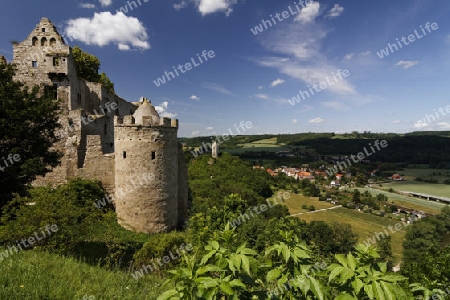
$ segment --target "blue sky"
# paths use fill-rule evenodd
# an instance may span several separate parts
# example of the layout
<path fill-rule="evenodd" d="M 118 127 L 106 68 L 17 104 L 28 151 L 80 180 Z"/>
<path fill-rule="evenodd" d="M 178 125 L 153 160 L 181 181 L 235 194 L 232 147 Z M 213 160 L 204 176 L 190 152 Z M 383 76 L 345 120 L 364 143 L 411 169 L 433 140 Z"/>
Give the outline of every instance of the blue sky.
<path fill-rule="evenodd" d="M 222 134 L 242 121 L 254 124 L 247 134 L 273 133 L 370 131 L 375 132 L 408 132 L 420 130 L 450 130 L 450 115 L 445 109 L 450 103 L 449 87 L 450 59 L 450 2 L 446 0 L 315 1 L 253 0 L 137 0 L 133 1 L 113 0 L 47 0 L 40 1 L 8 1 L 2 4 L 0 23 L 0 50 L 8 59 L 12 58 L 10 40 L 24 40 L 42 17 L 48 17 L 59 29 L 71 46 L 77 45 L 100 58 L 102 63 L 101 70 L 106 72 L 115 84 L 117 94 L 130 101 L 136 101 L 142 96 L 148 97 L 163 115 L 180 119 L 179 136 L 188 136 Z M 158 86 L 154 82 L 168 72 L 174 72 L 172 67 L 192 63 L 192 59 L 199 65 Z M 196 53 L 201 55 L 204 50 L 214 52 L 214 57 L 200 63 Z M 266 28 L 257 34 L 252 32 L 266 20 Z M 389 42 L 392 49 L 380 59 L 381 50 L 387 47 Z M 310 89 L 315 93 L 302 98 L 298 94 Z M 348 77 L 340 75 L 346 69 Z"/>

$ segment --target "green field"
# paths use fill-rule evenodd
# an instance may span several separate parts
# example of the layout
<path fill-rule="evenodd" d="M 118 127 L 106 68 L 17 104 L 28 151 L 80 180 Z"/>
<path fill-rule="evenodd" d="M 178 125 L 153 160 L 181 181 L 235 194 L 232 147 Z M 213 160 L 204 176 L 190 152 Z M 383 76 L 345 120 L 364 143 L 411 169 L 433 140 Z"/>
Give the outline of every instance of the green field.
<path fill-rule="evenodd" d="M 393 201 L 395 205 L 396 204 L 429 213 L 436 214 L 440 213 L 445 204 L 440 202 L 430 201 L 413 197 L 401 195 L 395 193 L 391 193 L 386 191 L 389 187 L 386 188 L 387 184 L 382 185 L 383 190 L 376 189 L 372 188 L 357 188 L 360 192 L 365 193 L 363 192 L 368 191 L 374 196 L 381 194 L 387 195 L 389 203 Z"/>
<path fill-rule="evenodd" d="M 406 180 L 413 180 L 417 177 L 419 177 L 425 180 L 428 179 L 435 179 L 439 181 L 441 183 L 446 179 L 450 179 L 450 170 L 440 169 L 432 169 L 424 167 L 425 168 L 404 168 L 406 169 L 398 172 L 399 173 L 404 174 L 405 181 Z M 435 175 L 432 174 L 434 173 Z"/>
<path fill-rule="evenodd" d="M 396 191 L 409 191 L 437 196 L 450 198 L 450 185 L 444 184 L 435 184 L 413 181 L 399 181 L 383 184 L 382 188 L 386 190 L 390 188 L 394 189 Z"/>
<path fill-rule="evenodd" d="M 297 217 L 308 222 L 316 220 L 331 222 L 345 223 L 351 225 L 352 229 L 359 237 L 359 242 L 363 243 L 369 238 L 373 238 L 376 232 L 383 232 L 386 227 L 401 222 L 394 220 L 372 215 L 345 208 L 336 208 L 336 209 L 304 214 L 298 216 Z M 405 231 L 401 230 L 391 234 L 392 242 L 392 249 L 395 263 L 399 262 L 402 256 L 403 248 L 402 244 L 405 236 Z"/>
<path fill-rule="evenodd" d="M 270 152 L 287 151 L 292 150 L 289 148 L 284 146 L 284 144 L 277 144 L 277 139 L 275 136 L 274 138 L 258 140 L 251 143 L 239 144 L 240 148 L 226 149 L 226 148 L 223 150 L 232 154 L 239 154 L 243 153 L 247 151 L 265 151 Z"/>
<path fill-rule="evenodd" d="M 308 212 L 308 210 L 302 209 L 302 205 L 307 205 L 308 207 L 312 205 L 314 206 L 316 210 L 333 207 L 333 206 L 337 206 L 330 203 L 323 201 L 319 201 L 317 197 L 307 197 L 300 194 L 296 194 L 292 193 L 290 194 L 290 198 L 285 200 L 284 204 L 288 207 L 291 215 L 299 213 L 303 213 Z"/>

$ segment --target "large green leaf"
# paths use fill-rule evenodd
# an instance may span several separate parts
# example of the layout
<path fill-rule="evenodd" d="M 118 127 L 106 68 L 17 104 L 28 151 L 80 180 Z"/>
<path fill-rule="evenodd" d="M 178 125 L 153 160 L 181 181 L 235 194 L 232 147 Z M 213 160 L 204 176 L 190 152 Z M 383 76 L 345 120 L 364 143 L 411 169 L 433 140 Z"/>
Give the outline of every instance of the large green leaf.
<path fill-rule="evenodd" d="M 346 267 L 348 267 L 347 260 L 345 257 L 346 256 L 342 254 L 338 254 L 336 255 L 335 256 L 335 257 L 338 261 L 342 265 Z"/>
<path fill-rule="evenodd" d="M 229 295 L 233 295 L 234 292 L 230 284 L 228 283 L 230 282 L 222 281 L 219 286 L 220 290 L 225 293 Z"/>
<path fill-rule="evenodd" d="M 353 271 L 355 271 L 357 263 L 355 257 L 350 253 L 348 253 L 347 256 L 348 267 Z"/>
<path fill-rule="evenodd" d="M 162 300 L 175 299 L 177 300 L 181 298 L 177 297 L 174 296 L 178 294 L 178 291 L 176 290 L 169 290 L 158 296 L 157 300 Z"/>
<path fill-rule="evenodd" d="M 379 282 L 373 282 L 372 285 L 374 293 L 376 299 L 381 300 L 386 300 L 384 292 Z M 395 300 L 393 299 L 388 299 L 391 300 Z"/>
<path fill-rule="evenodd" d="M 358 300 L 358 299 L 349 294 L 345 293 L 346 294 L 341 294 L 334 299 L 335 300 Z"/>
<path fill-rule="evenodd" d="M 246 256 L 242 255 L 241 257 L 243 268 L 248 275 L 251 275 L 250 270 L 250 265 L 249 260 Z"/>
<path fill-rule="evenodd" d="M 269 271 L 266 276 L 266 281 L 270 282 L 277 279 L 280 276 L 281 272 L 279 269 L 273 269 Z"/>
<path fill-rule="evenodd" d="M 313 277 L 309 277 L 309 279 L 311 283 L 311 289 L 316 297 L 316 298 L 320 300 L 324 300 L 324 296 L 323 289 L 319 282 Z"/>

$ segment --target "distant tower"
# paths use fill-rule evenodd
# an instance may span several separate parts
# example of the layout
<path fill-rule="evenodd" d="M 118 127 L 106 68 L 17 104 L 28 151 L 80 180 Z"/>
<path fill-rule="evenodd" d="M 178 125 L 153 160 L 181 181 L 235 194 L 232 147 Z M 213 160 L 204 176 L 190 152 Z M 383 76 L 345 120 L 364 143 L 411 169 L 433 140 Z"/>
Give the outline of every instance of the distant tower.
<path fill-rule="evenodd" d="M 126 116 L 122 119 L 116 115 L 114 124 L 115 142 L 115 202 L 117 215 L 119 223 L 126 228 L 139 232 L 150 233 L 164 232 L 175 228 L 184 222 L 187 214 L 187 176 L 184 161 L 178 161 L 185 158 L 180 153 L 181 149 L 177 140 L 178 120 L 162 119 L 148 100 L 144 99 L 142 103 L 132 116 Z"/>
<path fill-rule="evenodd" d="M 213 158 L 217 158 L 219 155 L 219 143 L 218 145 L 216 141 L 214 141 L 212 145 L 212 156 Z"/>

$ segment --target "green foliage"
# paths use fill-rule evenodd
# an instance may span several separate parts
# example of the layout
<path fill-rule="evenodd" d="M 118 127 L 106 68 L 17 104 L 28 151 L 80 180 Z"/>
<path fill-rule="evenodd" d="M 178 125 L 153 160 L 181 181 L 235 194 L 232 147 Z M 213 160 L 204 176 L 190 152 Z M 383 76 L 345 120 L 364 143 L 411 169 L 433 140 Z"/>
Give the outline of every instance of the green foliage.
<path fill-rule="evenodd" d="M 434 288 L 433 282 L 450 282 L 450 271 L 447 266 L 450 265 L 450 210 L 447 205 L 442 211 L 441 214 L 434 217 L 429 217 L 415 222 L 407 228 L 404 244 L 404 256 L 401 270 L 403 274 L 412 280 L 430 288 Z"/>
<path fill-rule="evenodd" d="M 347 255 L 341 254 L 334 255 L 337 263 L 332 264 L 329 268 L 330 272 L 328 280 L 330 285 L 340 292 L 335 299 L 352 299 L 356 300 L 365 298 L 381 300 L 381 299 L 400 300 L 407 299 L 407 293 L 400 284 L 406 281 L 406 277 L 387 272 L 387 268 L 386 263 L 374 263 L 374 261 L 380 257 L 375 248 L 365 246 L 358 244 L 355 248 L 356 250 L 355 255 L 348 253 Z"/>
<path fill-rule="evenodd" d="M 228 225 L 223 231 L 217 233 L 217 239 L 209 241 L 204 250 L 184 257 L 182 266 L 170 271 L 171 277 L 166 283 L 174 287 L 159 296 L 157 300 L 176 299 L 206 299 L 210 300 L 223 299 L 352 299 L 385 299 L 394 300 L 412 299 L 411 289 L 418 296 L 430 295 L 418 285 L 412 285 L 410 290 L 403 288 L 408 279 L 401 275 L 388 272 L 386 263 L 376 262 L 380 257 L 375 248 L 357 245 L 354 253 L 342 254 L 335 255 L 335 261 L 330 267 L 326 264 L 314 264 L 312 251 L 293 232 L 285 231 L 279 231 L 282 241 L 268 246 L 265 251 L 258 252 L 246 247 L 245 243 L 238 246 L 234 245 L 233 241 L 236 237 L 235 229 L 230 229 Z M 441 293 L 441 290 L 435 289 L 433 293 Z M 320 269 L 315 266 L 320 265 Z"/>
<path fill-rule="evenodd" d="M 21 83 L 12 80 L 15 70 L 13 66 L 0 64 L 0 157 L 7 159 L 9 154 L 19 156 L 20 160 L 6 166 L 2 158 L 0 166 L 5 169 L 0 172 L 0 210 L 12 197 L 13 193 L 25 194 L 25 186 L 33 181 L 39 175 L 45 175 L 51 168 L 58 165 L 61 154 L 55 150 L 50 149 L 57 139 L 54 133 L 58 126 L 59 101 L 39 96 L 40 87 L 35 87 L 30 90 Z"/>
<path fill-rule="evenodd" d="M 327 223 L 323 221 L 312 221 L 307 225 L 306 236 L 307 241 L 314 245 L 314 251 L 319 254 L 325 256 L 336 253 L 347 253 L 351 251 L 356 244 L 357 240 L 357 236 L 353 233 L 350 225 L 337 223 L 335 222 Z"/>
<path fill-rule="evenodd" d="M 214 159 L 207 155 L 200 156 L 190 162 L 188 166 L 189 181 L 189 185 L 192 191 L 192 195 L 194 199 L 193 206 L 193 210 L 197 212 L 195 198 L 209 199 L 212 202 L 207 206 L 218 205 L 218 199 L 222 199 L 231 194 L 238 194 L 247 202 L 249 206 L 253 206 L 262 202 L 267 198 L 272 196 L 272 192 L 270 188 L 271 176 L 266 172 L 259 170 L 253 170 L 251 166 L 238 158 L 225 153 L 221 157 Z"/>
<path fill-rule="evenodd" d="M 159 234 L 152 235 L 148 241 L 143 246 L 139 251 L 134 254 L 134 266 L 149 265 L 155 259 L 161 258 L 164 256 L 168 256 L 170 251 L 175 255 L 180 248 L 184 248 L 188 245 L 187 238 L 187 234 L 183 232 L 174 232 Z M 178 264 L 178 261 L 172 261 L 171 265 L 173 268 L 173 264 Z"/>
<path fill-rule="evenodd" d="M 108 92 L 114 93 L 114 83 L 112 83 L 110 79 L 107 76 L 105 72 L 102 72 L 100 75 L 98 82 L 102 84 Z"/>
<path fill-rule="evenodd" d="M 58 232 L 43 240 L 37 245 L 41 248 L 61 252 L 72 252 L 77 242 L 87 238 L 96 220 L 103 217 L 103 212 L 99 210 L 93 205 L 94 201 L 103 197 L 105 193 L 98 183 L 88 181 L 80 179 L 76 179 L 65 185 L 60 186 L 54 189 L 48 188 L 36 188 L 30 190 L 30 197 L 17 197 L 5 207 L 5 211 L 1 221 L 5 225 L 0 235 L 0 243 L 4 244 L 32 236 L 34 232 L 47 225 L 56 224 L 59 228 Z M 29 203 L 36 203 L 30 206 Z"/>
<path fill-rule="evenodd" d="M 32 237 L 35 232 L 40 232 L 44 226 L 56 224 L 58 231 L 36 243 L 34 247 L 57 253 L 85 258 L 87 262 L 105 265 L 111 267 L 122 266 L 132 260 L 132 255 L 148 240 L 148 236 L 144 234 L 136 234 L 123 229 L 117 222 L 116 214 L 108 207 L 102 210 L 95 208 L 94 203 L 105 196 L 105 192 L 98 182 L 80 179 L 75 179 L 66 184 L 55 188 L 45 187 L 30 189 L 28 197 L 17 197 L 6 206 L 1 221 L 5 225 L 0 227 L 0 245 L 14 245 L 16 240 Z"/>
<path fill-rule="evenodd" d="M 72 48 L 72 55 L 74 60 L 75 66 L 77 72 L 77 76 L 91 82 L 100 83 L 105 87 L 107 91 L 114 93 L 114 85 L 103 71 L 99 76 L 98 72 L 100 67 L 100 60 L 95 56 L 84 51 L 77 46 Z"/>

